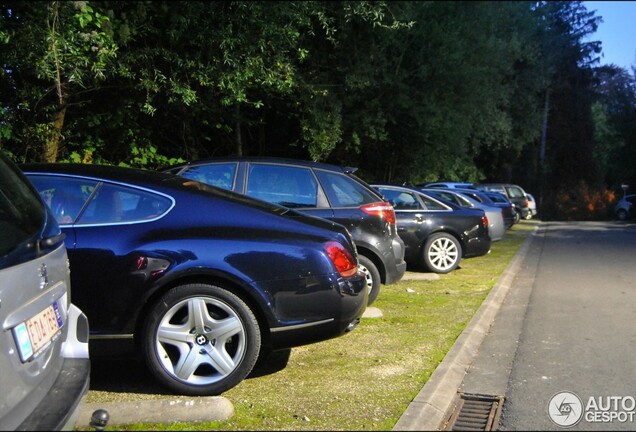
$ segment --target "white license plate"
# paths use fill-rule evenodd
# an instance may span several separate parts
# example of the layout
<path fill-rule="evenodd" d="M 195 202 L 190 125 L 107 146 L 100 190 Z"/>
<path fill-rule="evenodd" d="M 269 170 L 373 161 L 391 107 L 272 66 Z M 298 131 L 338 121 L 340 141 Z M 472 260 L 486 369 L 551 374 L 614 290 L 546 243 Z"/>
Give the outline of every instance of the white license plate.
<path fill-rule="evenodd" d="M 15 327 L 13 331 L 17 344 L 22 362 L 25 362 L 32 358 L 36 357 L 52 340 L 58 336 L 63 325 L 63 319 L 56 301 L 54 303 L 33 317 Z"/>

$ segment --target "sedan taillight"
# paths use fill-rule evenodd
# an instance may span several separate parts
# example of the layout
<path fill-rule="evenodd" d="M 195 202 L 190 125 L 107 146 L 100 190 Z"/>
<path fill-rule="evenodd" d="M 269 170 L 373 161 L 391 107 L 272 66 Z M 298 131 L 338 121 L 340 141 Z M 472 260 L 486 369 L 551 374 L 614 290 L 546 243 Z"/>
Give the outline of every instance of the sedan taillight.
<path fill-rule="evenodd" d="M 357 270 L 357 264 L 356 260 L 344 246 L 338 242 L 334 241 L 330 241 L 325 244 L 325 250 L 339 273 L 343 277 L 350 277 L 356 274 Z"/>
<path fill-rule="evenodd" d="M 484 228 L 488 228 L 489 224 L 488 218 L 484 215 L 483 217 L 482 215 L 482 220 L 483 226 Z"/>
<path fill-rule="evenodd" d="M 395 224 L 396 222 L 395 212 L 393 207 L 390 203 L 386 202 L 379 202 L 377 203 L 367 204 L 360 207 L 362 211 L 370 215 L 378 216 L 386 219 L 389 224 Z"/>

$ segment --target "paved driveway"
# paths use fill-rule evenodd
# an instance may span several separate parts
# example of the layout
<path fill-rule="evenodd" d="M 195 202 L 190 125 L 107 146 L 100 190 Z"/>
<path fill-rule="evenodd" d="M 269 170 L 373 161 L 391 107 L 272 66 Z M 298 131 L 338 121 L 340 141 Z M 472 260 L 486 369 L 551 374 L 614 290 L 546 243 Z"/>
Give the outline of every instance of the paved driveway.
<path fill-rule="evenodd" d="M 500 430 L 590 430 L 636 430 L 636 226 L 632 224 L 609 222 L 605 223 L 543 223 L 535 235 L 525 258 L 512 283 L 512 288 L 505 300 L 460 388 L 462 392 L 506 396 L 499 426 Z"/>

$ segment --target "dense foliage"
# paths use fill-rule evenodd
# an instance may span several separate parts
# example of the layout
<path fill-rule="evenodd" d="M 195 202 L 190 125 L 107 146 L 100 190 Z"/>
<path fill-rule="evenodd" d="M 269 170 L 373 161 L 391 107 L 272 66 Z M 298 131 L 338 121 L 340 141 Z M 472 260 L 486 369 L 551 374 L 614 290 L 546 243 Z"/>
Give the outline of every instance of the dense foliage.
<path fill-rule="evenodd" d="M 0 1 L 0 147 L 19 161 L 61 161 L 120 164 L 153 169 L 179 161 L 230 154 L 286 156 L 360 167 L 359 175 L 370 182 L 420 183 L 433 180 L 515 181 L 541 198 L 544 215 L 564 218 L 560 196 L 606 196 L 608 191 L 620 191 L 621 182 L 636 183 L 633 167 L 636 160 L 636 87 L 633 74 L 612 65 L 599 65 L 600 43 L 590 40 L 601 18 L 580 2 L 332 1 L 205 2 L 191 1 L 21 1 Z"/>

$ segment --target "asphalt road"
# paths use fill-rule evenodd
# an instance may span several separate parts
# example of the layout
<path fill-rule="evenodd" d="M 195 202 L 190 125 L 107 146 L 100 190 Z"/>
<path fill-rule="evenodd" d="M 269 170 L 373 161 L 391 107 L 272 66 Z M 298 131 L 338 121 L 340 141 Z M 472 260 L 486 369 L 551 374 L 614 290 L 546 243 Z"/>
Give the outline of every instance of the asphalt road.
<path fill-rule="evenodd" d="M 535 235 L 521 269 L 513 281 L 512 290 L 505 300 L 482 345 L 478 356 L 465 378 L 461 390 L 465 392 L 506 396 L 499 426 L 501 430 L 636 430 L 636 225 L 616 222 L 591 223 L 543 223 Z"/>

